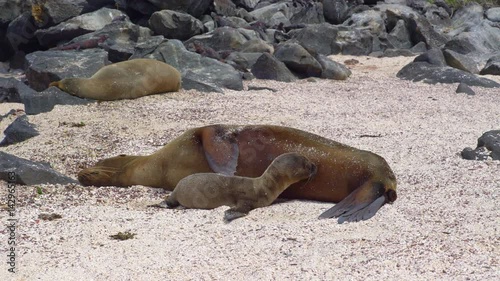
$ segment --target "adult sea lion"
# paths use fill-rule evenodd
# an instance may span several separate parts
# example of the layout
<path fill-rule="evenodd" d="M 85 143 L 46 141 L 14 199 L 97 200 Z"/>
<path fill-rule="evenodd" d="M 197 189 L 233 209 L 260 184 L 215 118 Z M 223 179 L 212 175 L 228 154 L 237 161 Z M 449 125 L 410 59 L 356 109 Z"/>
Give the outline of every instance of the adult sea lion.
<path fill-rule="evenodd" d="M 396 178 L 386 161 L 381 157 L 371 152 L 357 149 L 311 133 L 287 127 L 264 125 L 212 125 L 188 130 L 156 152 L 148 156 L 131 156 L 123 155 L 102 160 L 92 167 L 82 170 L 77 177 L 83 185 L 106 186 L 119 186 L 144 185 L 172 190 L 182 178 L 197 173 L 218 173 L 248 177 L 259 177 L 273 160 L 280 155 L 289 152 L 296 152 L 306 157 L 317 166 L 317 172 L 304 189 L 303 182 L 295 183 L 282 193 L 281 197 L 288 198 L 305 199 L 340 203 L 324 213 L 320 217 L 339 217 L 339 222 L 364 220 L 370 218 L 382 205 L 396 200 Z"/>
<path fill-rule="evenodd" d="M 225 213 L 224 217 L 226 221 L 231 221 L 237 218 L 245 216 L 253 209 L 268 206 L 288 187 L 292 184 L 302 180 L 311 178 L 316 172 L 317 169 L 315 165 L 305 157 L 293 152 L 283 154 L 274 159 L 270 165 L 260 177 L 252 178 L 247 177 L 231 176 L 213 173 L 200 173 L 194 174 L 182 179 L 177 185 L 165 201 L 156 206 L 173 208 L 181 205 L 188 208 L 211 209 L 223 206 L 232 206 Z"/>
<path fill-rule="evenodd" d="M 181 74 L 173 67 L 163 62 L 153 59 L 134 59 L 105 66 L 100 69 L 91 78 L 67 78 L 56 82 L 52 82 L 49 86 L 55 86 L 72 95 L 84 98 L 89 98 L 99 100 L 107 100 L 132 99 L 144 96 L 160 93 L 178 91 L 181 85 Z"/>

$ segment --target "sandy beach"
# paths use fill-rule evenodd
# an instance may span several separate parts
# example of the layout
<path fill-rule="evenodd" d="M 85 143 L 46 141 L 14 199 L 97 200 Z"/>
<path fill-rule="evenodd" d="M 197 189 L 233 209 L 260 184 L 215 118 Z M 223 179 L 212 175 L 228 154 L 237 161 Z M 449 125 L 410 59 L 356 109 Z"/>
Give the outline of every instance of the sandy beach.
<path fill-rule="evenodd" d="M 383 58 L 330 56 L 339 63 L 353 57 L 360 62 L 352 67 L 353 75 L 346 81 L 311 79 L 288 83 L 259 80 L 248 81 L 245 85 L 268 87 L 277 90 L 241 91 L 226 90 L 224 94 L 199 92 L 191 90 L 120 101 L 95 103 L 83 106 L 56 106 L 53 111 L 29 117 L 30 122 L 37 126 L 40 135 L 22 143 L 5 147 L 0 150 L 31 160 L 49 162 L 55 170 L 76 179 L 77 172 L 103 158 L 124 154 L 150 154 L 189 128 L 211 124 L 270 124 L 296 127 L 358 148 L 372 151 L 384 157 L 395 173 L 398 181 L 398 201 L 384 207 L 370 220 L 357 223 L 337 224 L 336 220 L 317 220 L 318 216 L 334 203 L 292 200 L 253 210 L 248 216 L 228 224 L 223 222 L 224 206 L 213 210 L 168 210 L 148 208 L 147 205 L 159 202 L 168 192 L 143 186 L 98 188 L 66 185 L 17 186 L 16 274 L 9 274 L 7 262 L 0 263 L 0 280 L 228 280 L 500 280 L 500 161 L 470 161 L 460 158 L 460 151 L 467 146 L 475 147 L 479 136 L 489 130 L 500 129 L 500 90 L 475 87 L 476 96 L 455 93 L 457 85 L 415 83 L 398 79 L 394 74 L 414 58 Z M 124 231 L 135 233 L 135 238 L 124 241 L 112 240 L 109 236 Z M 37 218 L 42 213 L 58 213 L 62 219 L 47 221 Z M 0 202 L 5 206 L 7 183 L 0 182 Z M 7 249 L 7 230 L 1 229 L 0 240 L 1 249 Z M 22 109 L 21 104 L 0 104 L 2 114 L 13 108 Z M 0 124 L 1 131 L 13 120 L 10 116 Z M 1 221 L 7 224 L 7 212 L 0 212 Z"/>

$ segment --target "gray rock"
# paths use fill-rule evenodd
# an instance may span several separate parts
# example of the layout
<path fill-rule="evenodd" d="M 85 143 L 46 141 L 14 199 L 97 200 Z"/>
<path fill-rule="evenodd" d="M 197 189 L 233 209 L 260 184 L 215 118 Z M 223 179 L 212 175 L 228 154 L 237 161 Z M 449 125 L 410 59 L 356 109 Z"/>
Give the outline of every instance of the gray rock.
<path fill-rule="evenodd" d="M 25 53 L 29 53 L 41 48 L 38 41 L 34 34 L 36 33 L 37 27 L 35 24 L 30 12 L 25 12 L 9 23 L 6 29 L 5 38 L 7 40 L 1 43 L 0 44 L 5 47 L 0 53 L 4 53 L 4 49 L 7 54 L 21 51 Z M 6 55 L 0 55 L 1 57 Z"/>
<path fill-rule="evenodd" d="M 434 66 L 437 66 L 442 67 L 447 66 L 447 64 L 445 58 L 441 49 L 436 48 L 434 49 L 428 50 L 428 51 L 418 56 L 414 59 L 414 62 L 426 62 Z"/>
<path fill-rule="evenodd" d="M 272 54 L 274 53 L 274 47 L 269 44 L 265 41 L 260 39 L 251 39 L 244 43 L 241 47 L 241 52 L 246 53 L 261 53 L 266 52 Z"/>
<path fill-rule="evenodd" d="M 451 50 L 445 49 L 444 48 L 443 52 L 447 65 L 470 73 L 477 74 L 479 73 L 479 68 L 477 63 L 469 57 L 470 56 L 460 54 Z"/>
<path fill-rule="evenodd" d="M 448 40 L 448 37 L 436 31 L 426 18 L 422 16 L 417 16 L 411 15 L 405 19 L 413 44 L 420 42 L 425 42 L 428 49 L 435 48 L 439 48 L 445 45 Z"/>
<path fill-rule="evenodd" d="M 406 27 L 404 20 L 398 20 L 395 26 L 394 27 L 387 36 L 387 39 L 393 48 L 400 49 L 408 49 L 412 47 L 412 44 L 410 35 L 407 28 Z"/>
<path fill-rule="evenodd" d="M 26 115 L 21 115 L 23 116 L 17 117 L 15 121 L 6 128 L 4 132 L 5 138 L 0 142 L 0 146 L 6 146 L 24 141 L 33 137 L 34 137 L 40 134 L 36 129 L 35 125 L 29 123 L 28 119 Z"/>
<path fill-rule="evenodd" d="M 183 1 L 175 0 L 146 0 L 151 3 L 157 7 L 161 10 L 167 9 L 187 13 L 197 18 L 206 13 L 206 12 L 213 0 L 181 0 Z"/>
<path fill-rule="evenodd" d="M 271 55 L 267 53 L 263 53 L 251 68 L 251 71 L 254 76 L 259 79 L 275 80 L 285 82 L 292 82 L 297 79 L 284 63 L 280 61 Z"/>
<path fill-rule="evenodd" d="M 25 113 L 31 115 L 51 111 L 55 105 L 74 105 L 87 104 L 96 101 L 81 98 L 70 95 L 62 91 L 55 87 L 52 87 L 40 93 L 30 88 L 23 83 L 13 78 L 0 78 L 0 102 L 8 102 L 23 103 L 25 108 Z"/>
<path fill-rule="evenodd" d="M 381 57 L 398 57 L 403 56 L 408 57 L 416 55 L 410 50 L 406 49 L 388 49 L 384 51 Z"/>
<path fill-rule="evenodd" d="M 464 159 L 471 160 L 485 160 L 489 159 L 496 160 L 500 160 L 500 130 L 493 130 L 484 133 L 478 140 L 476 149 L 468 148 L 464 149 L 461 154 Z"/>
<path fill-rule="evenodd" d="M 326 21 L 332 24 L 341 24 L 347 19 L 348 15 L 349 6 L 347 1 L 345 0 L 323 0 L 323 6 L 324 16 Z"/>
<path fill-rule="evenodd" d="M 251 69 L 251 68 L 262 54 L 263 53 L 249 53 L 237 52 L 233 52 L 225 59 L 228 61 L 232 61 L 241 67 L 247 69 Z"/>
<path fill-rule="evenodd" d="M 336 62 L 332 60 L 326 56 L 320 54 L 316 56 L 316 60 L 320 63 L 321 67 L 322 67 L 321 78 L 327 79 L 340 80 L 346 80 L 352 73 L 346 66 L 340 63 Z"/>
<path fill-rule="evenodd" d="M 151 38 L 153 33 L 150 29 L 134 24 L 128 20 L 122 20 L 113 22 L 105 26 L 103 29 L 77 37 L 64 45 L 81 43 L 92 39 L 93 38 L 101 38 L 101 36 L 105 36 L 106 40 L 98 45 L 98 47 L 108 51 L 108 60 L 111 62 L 118 62 L 127 60 L 134 52 L 137 45 Z M 164 37 L 162 36 L 157 36 L 156 39 L 158 44 L 163 41 Z"/>
<path fill-rule="evenodd" d="M 2 0 L 1 2 L 0 0 L 1 5 L 0 14 L 0 26 L 4 26 L 18 17 L 25 12 L 26 12 L 30 11 L 31 7 L 31 3 L 27 1 L 18 1 Z"/>
<path fill-rule="evenodd" d="M 452 18 L 451 26 L 447 28 L 449 29 L 448 36 L 453 37 L 461 33 L 465 32 L 474 26 L 478 25 L 483 21 L 484 15 L 484 10 L 482 6 L 473 2 L 468 5 L 463 6 L 456 11 Z"/>
<path fill-rule="evenodd" d="M 149 24 L 152 30 L 157 34 L 162 35 L 167 38 L 173 39 L 186 40 L 196 35 L 203 33 L 204 29 L 203 23 L 199 20 L 186 13 L 182 13 L 169 10 L 162 10 L 154 13 L 149 20 Z"/>
<path fill-rule="evenodd" d="M 215 13 L 219 15 L 228 16 L 236 16 L 237 14 L 237 6 L 230 0 L 214 0 L 214 5 Z"/>
<path fill-rule="evenodd" d="M 0 152 L 0 180 L 6 181 L 10 183 L 25 185 L 48 184 L 79 184 L 76 180 L 65 176 L 57 172 L 51 168 L 50 164 L 42 162 L 36 162 L 21 158 L 15 156 L 4 152 Z"/>
<path fill-rule="evenodd" d="M 380 34 L 386 30 L 384 22 L 380 11 L 372 10 L 367 10 L 359 13 L 356 13 L 350 16 L 343 24 L 344 25 L 368 29 L 372 34 L 376 35 Z"/>
<path fill-rule="evenodd" d="M 55 87 L 51 87 L 41 92 L 36 92 L 34 91 L 28 95 L 24 95 L 22 98 L 22 102 L 25 106 L 25 110 L 26 114 L 33 115 L 51 111 L 55 105 L 83 105 L 91 103 L 96 102 L 95 100 L 80 98 L 69 94 Z"/>
<path fill-rule="evenodd" d="M 256 9 L 249 13 L 252 16 L 257 20 L 263 22 L 269 26 L 277 26 L 281 23 L 285 26 L 289 26 L 295 24 L 316 24 L 324 22 L 323 7 L 320 3 L 314 2 L 309 2 L 304 5 L 297 1 L 295 2 L 291 0 L 284 0 L 277 3 L 272 4 Z"/>
<path fill-rule="evenodd" d="M 500 55 L 498 55 L 493 57 L 488 60 L 485 66 L 481 71 L 480 74 L 483 75 L 488 75 L 486 74 L 493 75 L 500 75 Z"/>
<path fill-rule="evenodd" d="M 107 56 L 107 52 L 101 49 L 87 49 L 79 51 L 37 51 L 26 56 L 26 63 L 28 67 L 26 73 L 26 77 L 31 88 L 40 91 L 46 89 L 51 82 L 60 80 L 64 78 L 70 78 L 74 77 L 89 78 L 102 67 L 109 63 Z"/>
<path fill-rule="evenodd" d="M 465 83 L 460 83 L 457 88 L 456 91 L 456 93 L 464 93 L 468 95 L 475 95 L 475 93 L 472 88 L 471 88 Z"/>
<path fill-rule="evenodd" d="M 500 7 L 494 7 L 489 9 L 488 9 L 485 14 L 487 19 L 494 22 L 500 22 Z"/>
<path fill-rule="evenodd" d="M 35 34 L 41 46 L 48 47 L 54 47 L 58 41 L 68 41 L 78 36 L 101 29 L 106 25 L 111 23 L 114 19 L 118 19 L 127 16 L 119 10 L 103 8 L 96 11 L 78 16 L 70 19 L 55 26 L 45 29 L 36 30 Z"/>
<path fill-rule="evenodd" d="M 203 92 L 213 92 L 224 93 L 224 91 L 214 83 L 212 82 L 214 81 L 209 81 L 206 76 L 195 73 L 189 70 L 183 75 L 182 80 L 182 85 L 183 89 L 188 90 L 194 89 Z"/>
<path fill-rule="evenodd" d="M 238 7 L 242 7 L 250 11 L 254 9 L 260 1 L 261 0 L 233 0 L 233 1 Z"/>
<path fill-rule="evenodd" d="M 491 56 L 495 54 L 500 54 L 500 33 L 500 29 L 493 27 L 484 21 L 479 24 L 472 27 L 466 32 L 462 32 L 447 42 L 444 48 L 467 56 L 472 59 L 475 60 L 478 65 L 484 65 Z"/>
<path fill-rule="evenodd" d="M 302 29 L 290 31 L 289 35 L 312 54 L 319 54 L 328 55 L 341 53 L 351 55 L 367 55 L 372 52 L 373 42 L 373 37 L 370 32 L 365 30 L 363 31 L 352 27 L 344 26 L 335 26 L 328 23 L 323 23 L 321 24 L 309 25 Z"/>
<path fill-rule="evenodd" d="M 413 62 L 405 66 L 397 73 L 397 77 L 407 80 L 416 81 L 420 81 L 431 84 L 440 83 L 459 83 L 463 82 L 471 86 L 479 86 L 489 88 L 495 88 L 500 87 L 500 84 L 489 79 L 479 77 L 473 74 L 451 67 L 440 67 L 424 62 L 419 61 L 417 62 Z"/>
<path fill-rule="evenodd" d="M 280 43 L 276 48 L 274 55 L 278 60 L 282 62 L 293 72 L 297 75 L 302 78 L 313 77 L 320 77 L 322 72 L 322 67 L 320 63 L 305 49 L 300 45 L 296 43 Z"/>
<path fill-rule="evenodd" d="M 196 53 L 188 51 L 184 46 L 181 41 L 173 39 L 171 40 L 166 40 L 156 47 L 149 47 L 143 46 L 139 47 L 131 58 L 138 58 L 142 57 L 149 58 L 153 58 L 167 63 L 179 70 L 184 78 L 189 70 L 203 79 L 199 82 L 205 84 L 210 83 L 221 88 L 227 88 L 235 90 L 243 90 L 241 74 L 231 66 L 214 59 L 202 56 Z M 194 75 L 189 76 L 194 78 Z"/>
<path fill-rule="evenodd" d="M 212 33 L 195 36 L 184 42 L 186 46 L 196 41 L 200 42 L 204 46 L 209 47 L 213 49 L 218 51 L 223 50 L 241 50 L 242 46 L 250 39 L 258 39 L 259 37 L 257 33 L 253 30 L 249 30 L 250 34 L 244 32 L 248 30 L 240 29 L 237 29 L 225 26 L 227 27 L 223 27 L 217 28 Z"/>
<path fill-rule="evenodd" d="M 81 14 L 84 9 L 87 5 L 87 1 L 83 0 L 75 0 L 71 1 L 63 0 L 46 0 L 43 6 L 43 16 L 47 17 L 46 21 L 51 21 L 52 24 L 58 24 L 69 19 L 77 16 Z M 90 12 L 89 10 L 85 12 Z"/>
<path fill-rule="evenodd" d="M 424 53 L 428 50 L 426 44 L 423 42 L 419 42 L 409 50 L 416 54 L 423 53 Z"/>

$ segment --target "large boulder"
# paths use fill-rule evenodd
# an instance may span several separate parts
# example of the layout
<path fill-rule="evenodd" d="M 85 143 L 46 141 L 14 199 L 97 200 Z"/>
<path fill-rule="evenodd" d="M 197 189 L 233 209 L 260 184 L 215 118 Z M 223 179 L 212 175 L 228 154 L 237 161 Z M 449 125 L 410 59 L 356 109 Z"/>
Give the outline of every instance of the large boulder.
<path fill-rule="evenodd" d="M 263 53 L 257 60 L 254 64 L 251 69 L 252 74 L 258 79 L 275 80 L 285 82 L 292 82 L 297 79 L 284 63 L 280 61 L 273 56 L 267 53 Z"/>
<path fill-rule="evenodd" d="M 157 34 L 162 35 L 167 38 L 172 39 L 186 40 L 196 35 L 203 33 L 204 29 L 203 23 L 199 20 L 190 15 L 185 13 L 177 12 L 170 10 L 163 10 L 158 12 L 153 13 L 149 20 L 149 24 L 152 30 Z"/>
<path fill-rule="evenodd" d="M 409 64 L 404 67 L 397 73 L 397 77 L 407 80 L 416 81 L 420 81 L 431 84 L 442 83 L 465 83 L 471 86 L 478 86 L 490 88 L 495 88 L 500 87 L 500 84 L 492 80 L 480 77 L 465 71 L 450 67 L 438 67 L 427 62 L 417 61 Z"/>
<path fill-rule="evenodd" d="M 321 78 L 327 79 L 340 80 L 346 80 L 352 73 L 346 66 L 340 63 L 336 62 L 325 56 L 320 54 L 316 56 L 316 60 L 320 63 L 321 67 L 322 67 Z"/>
<path fill-rule="evenodd" d="M 74 77 L 89 78 L 102 67 L 109 64 L 107 52 L 101 49 L 88 49 L 79 51 L 37 51 L 26 56 L 26 63 L 28 67 L 26 73 L 26 77 L 30 87 L 38 91 L 46 89 L 51 82 L 60 80 L 64 78 L 70 78 Z"/>
<path fill-rule="evenodd" d="M 207 10 L 211 4 L 212 4 L 213 0 L 181 0 L 183 1 L 175 0 L 146 0 L 161 10 L 167 9 L 187 13 L 197 18 L 206 13 Z"/>
<path fill-rule="evenodd" d="M 465 159 L 470 160 L 485 160 L 489 159 L 496 160 L 500 160 L 500 130 L 493 130 L 484 133 L 478 140 L 477 145 L 475 149 L 468 147 L 461 152 L 461 156 Z"/>
<path fill-rule="evenodd" d="M 151 58 L 166 62 L 174 67 L 181 72 L 183 79 L 188 72 L 192 72 L 190 79 L 200 78 L 200 84 L 210 84 L 222 88 L 226 88 L 236 90 L 243 90 L 242 75 L 231 66 L 214 59 L 202 56 L 196 53 L 188 51 L 184 46 L 181 41 L 173 39 L 164 41 L 160 45 L 148 47 L 145 45 L 137 48 L 136 53 L 130 58 L 141 58 L 139 57 Z M 183 88 L 187 89 L 185 84 L 183 82 Z M 189 85 L 195 85 L 194 82 Z M 205 88 L 198 90 L 204 90 Z"/>
<path fill-rule="evenodd" d="M 35 34 L 41 46 L 48 47 L 54 47 L 59 41 L 68 41 L 78 36 L 101 29 L 106 25 L 111 23 L 113 20 L 117 20 L 127 16 L 124 13 L 118 10 L 106 8 L 103 8 L 96 11 L 78 16 L 70 19 L 55 26 L 45 29 L 36 30 Z"/>
<path fill-rule="evenodd" d="M 43 162 L 36 162 L 25 159 L 0 151 L 0 180 L 12 183 L 24 185 L 49 184 L 79 184 L 76 180 L 63 175 L 52 169 L 49 163 Z"/>
<path fill-rule="evenodd" d="M 335 26 L 328 23 L 321 23 L 323 24 L 309 25 L 302 29 L 290 31 L 289 35 L 312 54 L 319 54 L 328 55 L 341 53 L 348 55 L 369 55 L 372 51 L 373 37 L 368 30 L 360 30 L 356 28 L 347 26 Z"/>
<path fill-rule="evenodd" d="M 30 88 L 23 83 L 13 78 L 0 78 L 0 103 L 2 102 L 23 103 L 26 114 L 32 115 L 51 111 L 55 105 L 76 105 L 87 104 L 96 101 L 76 97 L 68 94 L 55 87 L 51 87 L 42 92 L 38 92 Z"/>
<path fill-rule="evenodd" d="M 470 56 L 465 55 L 452 51 L 453 50 L 444 49 L 443 52 L 447 65 L 470 73 L 477 74 L 479 73 L 479 66 L 477 62 L 473 60 Z"/>
<path fill-rule="evenodd" d="M 6 128 L 4 132 L 5 138 L 0 142 L 0 146 L 6 146 L 24 141 L 33 137 L 34 137 L 40 134 L 36 129 L 35 125 L 31 124 L 28 119 L 26 115 L 21 115 L 23 116 L 17 117 L 15 121 Z"/>
<path fill-rule="evenodd" d="M 316 24 L 324 22 L 323 7 L 319 2 L 310 2 L 304 3 L 300 1 L 285 0 L 256 9 L 249 13 L 257 20 L 263 22 L 269 26 L 277 26 L 281 24 L 285 26 L 300 24 Z"/>
<path fill-rule="evenodd" d="M 500 75 L 500 55 L 498 55 L 493 57 L 488 60 L 485 66 L 481 71 L 480 74 L 483 75 L 488 75 L 486 74 L 493 75 Z"/>
<path fill-rule="evenodd" d="M 300 45 L 296 43 L 282 43 L 277 46 L 275 51 L 274 56 L 280 61 L 284 63 L 287 67 L 301 78 L 312 77 L 320 77 L 322 72 L 322 67 L 320 63 L 305 49 Z"/>

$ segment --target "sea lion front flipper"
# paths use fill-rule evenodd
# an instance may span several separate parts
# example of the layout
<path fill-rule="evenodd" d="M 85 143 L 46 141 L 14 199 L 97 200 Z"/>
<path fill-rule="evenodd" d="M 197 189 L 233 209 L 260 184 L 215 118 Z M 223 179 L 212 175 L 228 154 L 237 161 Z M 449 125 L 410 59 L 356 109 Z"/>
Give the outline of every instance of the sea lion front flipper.
<path fill-rule="evenodd" d="M 238 161 L 239 149 L 234 135 L 228 133 L 226 129 L 220 126 L 205 127 L 202 133 L 202 144 L 206 158 L 210 167 L 214 172 L 232 176 L 236 171 L 237 163 Z"/>
<path fill-rule="evenodd" d="M 148 205 L 148 207 L 165 208 L 172 209 L 177 207 L 181 204 L 170 194 L 165 198 L 165 200 L 161 202 L 156 204 Z"/>
<path fill-rule="evenodd" d="M 250 200 L 242 200 L 238 202 L 236 206 L 229 209 L 225 211 L 224 220 L 227 224 L 235 219 L 243 217 L 247 215 L 253 208 L 254 210 L 254 202 Z"/>
<path fill-rule="evenodd" d="M 385 190 L 383 184 L 368 182 L 355 190 L 340 202 L 333 207 L 322 213 L 318 218 L 331 218 L 333 217 L 338 218 L 338 223 L 340 224 L 346 221 L 349 222 L 354 222 L 368 219 L 374 216 L 377 211 L 385 204 L 386 200 L 384 194 Z"/>

